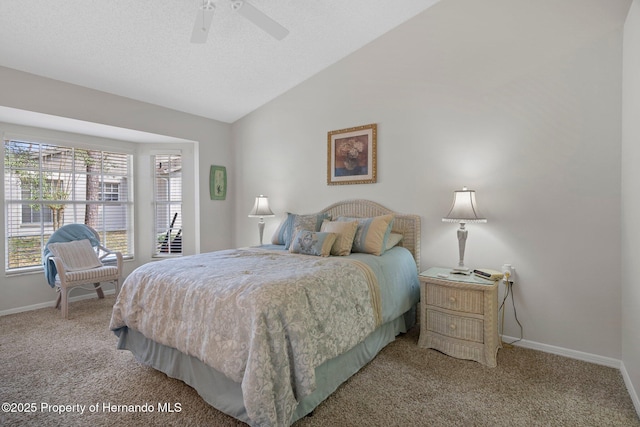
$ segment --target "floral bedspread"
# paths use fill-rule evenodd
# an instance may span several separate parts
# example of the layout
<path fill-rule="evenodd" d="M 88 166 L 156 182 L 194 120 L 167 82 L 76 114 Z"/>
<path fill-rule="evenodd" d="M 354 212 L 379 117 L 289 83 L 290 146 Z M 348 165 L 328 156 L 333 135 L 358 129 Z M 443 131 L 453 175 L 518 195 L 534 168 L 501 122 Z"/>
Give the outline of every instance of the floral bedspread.
<path fill-rule="evenodd" d="M 116 330 L 125 326 L 140 332 L 150 339 L 195 357 L 241 384 L 246 409 L 253 426 L 288 426 L 298 400 L 315 391 L 315 368 L 327 360 L 347 351 L 360 342 L 378 326 L 381 316 L 378 283 L 367 264 L 354 260 L 335 257 L 325 258 L 256 249 L 236 249 L 209 253 L 149 263 L 138 268 L 127 277 L 113 309 L 110 328 Z"/>

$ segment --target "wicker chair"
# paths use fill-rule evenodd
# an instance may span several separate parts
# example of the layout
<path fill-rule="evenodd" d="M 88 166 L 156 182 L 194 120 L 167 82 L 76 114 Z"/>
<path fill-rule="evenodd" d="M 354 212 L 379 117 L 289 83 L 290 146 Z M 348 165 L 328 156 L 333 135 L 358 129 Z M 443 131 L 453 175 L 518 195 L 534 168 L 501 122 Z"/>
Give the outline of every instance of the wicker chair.
<path fill-rule="evenodd" d="M 50 238 L 45 248 L 45 268 L 53 268 L 52 273 L 55 278 L 55 287 L 59 292 L 55 308 L 61 308 L 62 318 L 68 318 L 68 301 L 70 290 L 85 285 L 93 284 L 99 298 L 103 298 L 104 294 L 101 287 L 101 282 L 113 282 L 115 286 L 116 297 L 119 291 L 122 272 L 123 257 L 120 252 L 109 250 L 100 243 L 99 234 L 91 227 L 81 224 L 70 224 L 60 228 Z M 109 256 L 116 261 L 114 266 L 113 263 L 105 264 L 105 258 Z"/>

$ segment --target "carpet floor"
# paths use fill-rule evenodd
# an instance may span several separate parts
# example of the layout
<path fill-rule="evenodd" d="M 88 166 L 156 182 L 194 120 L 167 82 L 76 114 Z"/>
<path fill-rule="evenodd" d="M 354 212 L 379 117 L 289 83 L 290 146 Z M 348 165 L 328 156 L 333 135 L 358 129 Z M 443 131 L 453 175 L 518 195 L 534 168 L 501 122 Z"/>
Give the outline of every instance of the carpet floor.
<path fill-rule="evenodd" d="M 344 384 L 309 416 L 297 422 L 295 427 L 342 426 L 640 426 L 640 422 L 620 372 L 612 368 L 518 347 L 501 349 L 498 354 L 498 368 L 487 368 L 475 362 L 459 360 L 432 350 L 419 349 L 417 345 L 419 331 L 415 328 L 389 345 L 371 362 Z M 226 426 L 245 425 L 207 405 L 193 389 L 182 382 L 138 363 L 128 351 L 116 350 L 117 338 L 108 328 L 114 297 L 108 295 L 104 300 L 90 299 L 70 303 L 70 320 L 63 320 L 58 310 L 48 308 L 0 317 L 0 400 L 3 404 L 0 420 L 1 426 Z M 138 405 L 137 412 L 127 412 L 126 405 Z"/>

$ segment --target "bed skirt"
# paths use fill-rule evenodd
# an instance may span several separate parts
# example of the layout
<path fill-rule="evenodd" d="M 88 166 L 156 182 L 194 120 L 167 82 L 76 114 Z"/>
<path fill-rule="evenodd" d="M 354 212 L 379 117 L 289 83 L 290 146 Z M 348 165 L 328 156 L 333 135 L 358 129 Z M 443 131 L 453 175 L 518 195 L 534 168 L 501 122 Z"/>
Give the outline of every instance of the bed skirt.
<path fill-rule="evenodd" d="M 206 402 L 217 409 L 248 424 L 252 424 L 246 413 L 243 401 L 241 386 L 218 371 L 208 366 L 198 359 L 180 352 L 173 348 L 154 342 L 138 332 L 124 327 L 114 332 L 119 336 L 118 349 L 131 351 L 139 362 L 152 367 L 173 378 L 179 379 L 195 389 Z M 317 389 L 300 401 L 291 421 L 291 424 L 310 413 L 345 381 L 369 362 L 388 344 L 394 340 L 397 335 L 407 332 L 416 322 L 416 306 L 402 315 L 380 326 L 361 343 L 345 353 L 320 365 L 316 370 Z"/>

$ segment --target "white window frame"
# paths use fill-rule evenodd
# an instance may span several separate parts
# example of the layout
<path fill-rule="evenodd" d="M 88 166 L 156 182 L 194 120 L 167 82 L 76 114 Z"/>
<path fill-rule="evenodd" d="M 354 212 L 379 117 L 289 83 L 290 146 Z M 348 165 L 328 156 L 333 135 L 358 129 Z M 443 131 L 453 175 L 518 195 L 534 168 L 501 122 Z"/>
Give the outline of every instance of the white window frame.
<path fill-rule="evenodd" d="M 167 218 L 172 218 L 171 210 L 171 206 L 179 205 L 179 216 L 180 224 L 182 224 L 184 212 L 184 208 L 183 204 L 184 198 L 184 174 L 180 168 L 180 196 L 178 200 L 171 197 L 171 191 L 164 197 L 160 197 L 158 190 L 157 179 L 159 178 L 156 166 L 158 156 L 180 157 L 180 165 L 184 165 L 184 158 L 182 150 L 153 150 L 151 153 L 151 171 L 152 175 L 151 180 L 153 187 L 153 230 L 152 234 L 153 238 L 153 250 L 152 257 L 178 257 L 183 255 L 184 251 L 184 245 L 180 242 L 179 251 L 174 251 L 178 246 L 172 243 L 177 235 L 182 242 L 182 228 L 175 225 L 170 231 L 168 223 L 166 228 L 167 238 L 161 242 L 161 230 L 157 225 L 165 220 L 158 217 L 159 208 L 166 208 L 167 212 Z M 169 187 L 171 187 L 171 170 L 167 170 L 167 178 L 169 181 Z M 160 200 L 164 198 L 168 200 Z"/>
<path fill-rule="evenodd" d="M 66 133 L 33 128 L 37 132 L 31 133 L 11 133 L 0 134 L 2 143 L 0 148 L 3 152 L 3 159 L 5 154 L 5 141 L 24 141 L 36 144 L 42 144 L 82 150 L 102 151 L 108 153 L 127 155 L 127 168 L 128 172 L 124 181 L 127 186 L 127 194 L 128 200 L 124 201 L 120 199 L 116 202 L 103 201 L 97 202 L 104 206 L 114 203 L 124 205 L 126 220 L 127 248 L 125 256 L 129 259 L 134 257 L 134 207 L 135 203 L 133 190 L 134 182 L 133 156 L 134 150 L 124 149 L 120 146 L 116 146 L 111 149 L 104 150 L 105 145 L 103 140 L 95 144 L 96 137 L 81 135 L 72 135 L 68 138 Z M 5 232 L 3 241 L 4 251 L 3 268 L 6 275 L 19 274 L 42 270 L 42 264 L 22 267 L 9 267 L 9 240 L 12 236 L 8 229 L 8 207 L 12 204 L 19 204 L 21 200 L 11 200 L 6 192 L 8 185 L 5 181 L 6 173 L 3 160 L 0 170 L 3 176 L 2 181 L 5 189 L 3 200 L 3 212 L 5 227 Z M 33 224 L 31 228 L 40 229 L 41 244 L 44 248 L 45 229 L 49 224 L 42 221 L 38 224 Z M 78 200 L 65 200 L 65 203 L 71 206 L 78 205 L 86 205 L 88 201 Z M 107 231 L 100 229 L 101 238 L 104 242 Z M 113 175 L 102 170 L 103 181 L 104 183 L 104 175 Z M 84 143 L 78 141 L 86 140 L 92 142 Z"/>

